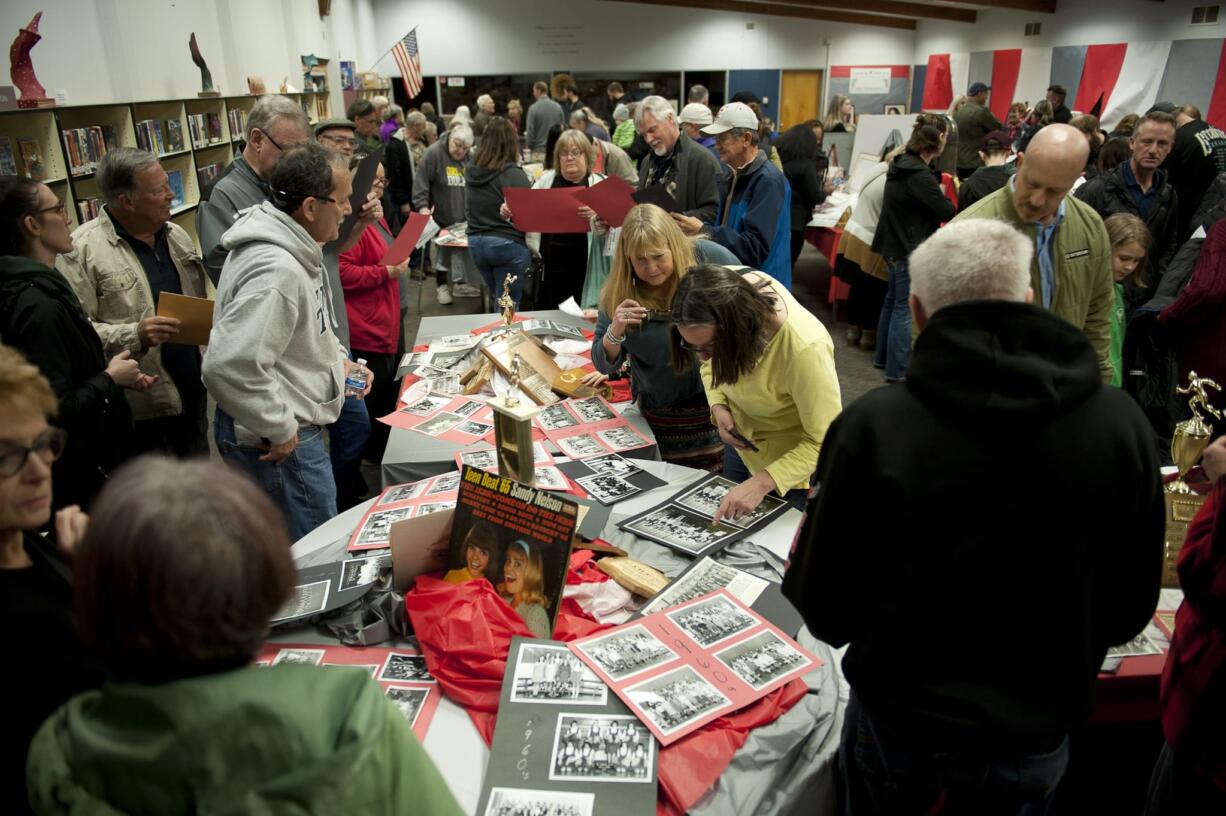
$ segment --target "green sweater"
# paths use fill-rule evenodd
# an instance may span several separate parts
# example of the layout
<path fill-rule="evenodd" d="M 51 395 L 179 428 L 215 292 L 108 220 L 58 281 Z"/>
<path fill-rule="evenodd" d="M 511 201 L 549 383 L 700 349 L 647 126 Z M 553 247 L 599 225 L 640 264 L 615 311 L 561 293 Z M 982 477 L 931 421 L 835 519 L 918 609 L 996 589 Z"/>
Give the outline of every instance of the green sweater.
<path fill-rule="evenodd" d="M 612 143 L 624 149 L 629 149 L 634 140 L 636 130 L 632 119 L 628 119 L 618 124 L 612 136 Z"/>
<path fill-rule="evenodd" d="M 1055 290 L 1050 311 L 1085 332 L 1096 352 L 1103 383 L 1110 383 L 1115 373 L 1111 358 L 1111 318 L 1115 303 L 1110 242 L 1101 217 L 1088 205 L 1069 194 L 1065 199 L 1065 215 L 1063 223 L 1056 229 L 1053 244 Z M 1034 247 L 1036 232 L 1035 224 L 1022 222 L 1014 206 L 1011 187 L 1007 184 L 1003 188 L 981 199 L 955 217 L 954 221 L 978 218 L 1005 221 L 1024 234 Z M 1031 286 L 1037 296 L 1041 290 L 1039 264 L 1036 256 L 1031 263 Z"/>
<path fill-rule="evenodd" d="M 364 671 L 282 665 L 269 668 L 252 667 L 155 686 L 115 684 L 73 698 L 44 723 L 31 744 L 27 767 L 30 803 L 37 814 L 266 814 L 426 813 L 450 816 L 462 811 L 397 709 Z"/>
<path fill-rule="evenodd" d="M 1124 288 L 1122 284 L 1115 283 L 1113 287 L 1114 295 L 1111 324 L 1111 361 L 1114 371 L 1111 384 L 1117 387 L 1122 387 L 1122 353 L 1125 330 L 1125 303 Z"/>

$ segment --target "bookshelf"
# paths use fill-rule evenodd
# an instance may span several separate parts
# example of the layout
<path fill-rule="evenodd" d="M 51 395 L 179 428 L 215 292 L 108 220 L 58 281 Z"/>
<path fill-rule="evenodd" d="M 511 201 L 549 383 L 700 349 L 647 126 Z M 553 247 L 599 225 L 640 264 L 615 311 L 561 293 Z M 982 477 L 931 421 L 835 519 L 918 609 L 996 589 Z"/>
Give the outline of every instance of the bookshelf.
<path fill-rule="evenodd" d="M 70 106 L 0 112 L 0 173 L 8 172 L 8 161 L 17 174 L 40 178 L 67 204 L 73 230 L 82 223 L 82 206 L 99 197 L 93 169 L 97 159 L 110 147 L 151 147 L 168 174 L 177 173 L 184 197 L 172 208 L 172 221 L 187 231 L 198 244 L 194 222 L 202 181 L 200 174 L 218 173 L 233 160 L 243 142 L 246 118 L 258 97 L 241 96 L 142 101 L 104 105 Z M 285 94 L 298 101 L 313 123 L 330 115 L 328 91 Z M 41 170 L 27 165 L 41 163 Z"/>

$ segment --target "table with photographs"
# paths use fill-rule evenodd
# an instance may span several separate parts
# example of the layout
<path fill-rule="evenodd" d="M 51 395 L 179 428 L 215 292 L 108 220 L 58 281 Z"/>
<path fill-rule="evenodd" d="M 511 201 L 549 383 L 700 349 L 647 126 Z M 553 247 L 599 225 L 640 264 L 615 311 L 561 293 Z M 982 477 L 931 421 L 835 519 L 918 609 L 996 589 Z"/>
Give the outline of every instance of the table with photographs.
<path fill-rule="evenodd" d="M 454 469 L 456 452 L 461 449 L 461 445 L 399 428 L 392 428 L 381 464 L 383 486 L 417 481 Z M 432 341 L 447 336 L 468 333 L 479 327 L 488 325 L 500 317 L 495 314 L 469 314 L 450 316 L 430 316 L 422 319 L 413 345 L 427 345 Z M 582 319 L 558 310 L 522 312 L 523 317 L 545 319 L 590 330 L 594 325 Z M 616 406 L 631 425 L 653 443 L 655 437 L 644 417 L 634 405 L 620 404 Z M 627 456 L 658 459 L 658 451 L 654 444 L 650 448 L 626 452 Z"/>
<path fill-rule="evenodd" d="M 776 721 L 751 732 L 715 786 L 688 812 L 702 816 L 754 812 L 795 813 L 835 812 L 836 760 L 847 690 L 839 669 L 839 657 L 802 627 L 797 632 L 787 631 L 804 647 L 822 660 L 822 666 L 804 677 L 810 692 Z M 466 813 L 475 813 L 481 789 L 475 768 L 484 774 L 489 750 L 462 708 L 444 696 L 436 712 L 423 745 Z M 673 579 L 694 562 L 673 550 L 618 528 L 616 524 L 661 502 L 684 485 L 699 479 L 705 472 L 657 461 L 635 462 L 667 483 L 615 504 L 602 538 Z M 782 580 L 783 569 L 801 513 L 791 508 L 771 524 L 749 538 L 734 542 L 713 557 L 716 561 L 776 583 Z M 299 568 L 343 560 L 350 535 L 371 504 L 367 502 L 344 512 L 295 543 L 292 553 Z M 328 639 L 312 626 L 276 630 L 274 640 L 286 642 L 324 642 Z"/>

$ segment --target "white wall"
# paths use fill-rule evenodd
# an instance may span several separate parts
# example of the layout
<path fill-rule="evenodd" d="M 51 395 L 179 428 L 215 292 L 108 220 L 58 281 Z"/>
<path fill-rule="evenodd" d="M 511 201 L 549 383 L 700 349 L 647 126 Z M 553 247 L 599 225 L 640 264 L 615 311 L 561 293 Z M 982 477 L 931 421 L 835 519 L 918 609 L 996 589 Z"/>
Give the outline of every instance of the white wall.
<path fill-rule="evenodd" d="M 356 60 L 359 70 L 368 69 L 373 31 L 371 0 L 333 0 L 331 16 L 320 20 L 317 0 L 5 0 L 0 5 L 0 32 L 14 35 L 39 10 L 45 11 L 39 28 L 43 38 L 30 53 L 37 76 L 52 97 L 58 89 L 65 89 L 69 105 L 192 97 L 200 90 L 200 74 L 190 58 L 188 40 L 193 30 L 213 77 L 214 85 L 224 95 L 246 94 L 246 76 L 259 74 L 273 90 L 288 76 L 290 84 L 301 88 L 300 55 L 312 53 L 336 63 L 341 59 Z M 339 74 L 333 67 L 333 111 L 340 109 Z"/>
<path fill-rule="evenodd" d="M 1050 15 L 1008 10 L 979 10 L 976 24 L 968 24 L 939 21 L 921 21 L 918 25 L 915 40 L 914 64 L 924 65 L 931 54 L 976 52 L 1010 48 L 1045 47 L 1226 37 L 1226 22 L 1213 26 L 1191 26 L 1190 21 L 1192 8 L 1213 3 L 1217 0 L 1166 0 L 1160 3 L 1149 0 L 1059 0 L 1056 13 Z M 1032 22 L 1042 23 L 1042 33 L 1038 36 L 1024 37 L 1025 24 Z"/>
<path fill-rule="evenodd" d="M 865 63 L 908 64 L 913 56 L 913 31 L 845 25 L 798 19 L 595 0 L 535 0 L 529 4 L 498 0 L 372 0 L 376 55 L 380 54 L 416 25 L 425 75 L 459 75 L 544 72 L 555 70 L 639 70 L 650 71 L 776 68 L 825 68 L 826 61 L 825 38 L 831 39 L 830 64 Z M 389 56 L 378 63 L 381 74 L 398 74 Z"/>

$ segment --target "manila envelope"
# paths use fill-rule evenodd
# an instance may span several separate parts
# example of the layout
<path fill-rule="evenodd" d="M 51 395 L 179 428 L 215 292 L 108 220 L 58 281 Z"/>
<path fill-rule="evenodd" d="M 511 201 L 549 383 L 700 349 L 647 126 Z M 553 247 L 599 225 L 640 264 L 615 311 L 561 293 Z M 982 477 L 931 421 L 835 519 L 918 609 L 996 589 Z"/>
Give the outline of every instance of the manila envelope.
<path fill-rule="evenodd" d="M 203 346 L 208 344 L 213 321 L 214 301 L 206 298 L 198 298 L 166 292 L 159 296 L 157 316 L 180 319 L 179 333 L 166 342 L 172 343 Z"/>
<path fill-rule="evenodd" d="M 390 531 L 390 544 L 393 572 L 393 588 L 402 594 L 419 574 L 446 569 L 448 564 L 449 544 L 455 511 L 449 509 L 407 519 L 392 524 Z"/>

